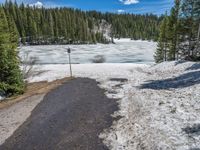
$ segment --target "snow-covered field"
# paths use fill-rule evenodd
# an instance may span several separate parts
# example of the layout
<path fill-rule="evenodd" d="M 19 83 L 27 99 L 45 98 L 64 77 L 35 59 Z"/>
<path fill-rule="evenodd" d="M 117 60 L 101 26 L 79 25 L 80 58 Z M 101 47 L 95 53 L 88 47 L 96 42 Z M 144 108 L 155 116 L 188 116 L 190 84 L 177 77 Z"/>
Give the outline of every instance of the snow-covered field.
<path fill-rule="evenodd" d="M 73 65 L 73 72 L 75 77 L 86 77 L 94 79 L 100 82 L 100 86 L 108 91 L 106 96 L 118 99 L 120 110 L 113 115 L 113 117 L 121 116 L 122 118 L 114 123 L 110 129 L 106 129 L 100 136 L 104 141 L 104 142 L 111 150 L 150 150 L 154 149 L 169 150 L 173 149 L 180 150 L 190 150 L 200 148 L 200 77 L 200 64 L 191 62 L 167 62 L 155 66 L 140 64 L 79 64 Z M 45 72 L 35 77 L 29 78 L 30 83 L 31 82 L 46 80 L 51 81 L 58 78 L 62 78 L 69 75 L 69 69 L 68 65 L 41 65 L 35 67 Z"/>
<path fill-rule="evenodd" d="M 122 39 L 120 40 L 115 40 L 116 44 L 111 44 L 81 45 L 66 45 L 34 46 L 30 46 L 22 47 L 20 51 L 20 56 L 22 59 L 26 59 L 26 56 L 31 57 L 35 57 L 39 60 L 38 61 L 37 63 L 44 64 L 64 64 L 68 63 L 68 58 L 67 49 L 69 46 L 72 50 L 72 63 L 82 64 L 85 63 L 91 63 L 91 59 L 92 59 L 97 55 L 102 55 L 106 58 L 106 63 L 152 63 L 154 62 L 153 55 L 155 51 L 156 47 L 157 44 L 155 42 L 141 41 L 133 41 L 129 39 Z"/>

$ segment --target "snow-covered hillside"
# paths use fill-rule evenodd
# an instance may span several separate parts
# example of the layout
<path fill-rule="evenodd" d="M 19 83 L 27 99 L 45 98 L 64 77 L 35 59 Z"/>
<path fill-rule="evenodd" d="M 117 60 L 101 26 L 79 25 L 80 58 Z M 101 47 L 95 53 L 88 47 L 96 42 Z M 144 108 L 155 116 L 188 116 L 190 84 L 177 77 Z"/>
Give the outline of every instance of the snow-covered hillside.
<path fill-rule="evenodd" d="M 120 110 L 112 115 L 115 117 L 121 116 L 122 118 L 118 121 L 116 121 L 110 129 L 106 129 L 100 136 L 108 147 L 113 150 L 146 150 L 159 149 L 166 150 L 171 149 L 182 150 L 186 150 L 194 148 L 200 148 L 200 100 L 200 64 L 191 62 L 167 62 L 155 66 L 134 64 L 79 64 L 73 65 L 73 72 L 75 77 L 86 77 L 95 79 L 99 82 L 101 87 L 107 90 L 107 96 L 118 99 Z M 70 75 L 68 65 L 43 65 L 35 67 L 44 72 L 36 77 L 29 78 L 30 83 L 31 82 L 46 80 L 50 81 Z"/>

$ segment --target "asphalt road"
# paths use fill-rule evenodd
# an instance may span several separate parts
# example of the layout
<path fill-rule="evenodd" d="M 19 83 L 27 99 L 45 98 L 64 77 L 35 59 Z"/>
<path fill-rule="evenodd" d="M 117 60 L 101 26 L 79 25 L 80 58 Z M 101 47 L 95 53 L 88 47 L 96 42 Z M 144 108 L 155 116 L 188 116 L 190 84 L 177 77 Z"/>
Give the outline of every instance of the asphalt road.
<path fill-rule="evenodd" d="M 6 140 L 4 144 L 0 146 L 0 150 L 104 150 L 108 149 L 102 142 L 102 141 L 98 136 L 104 129 L 109 127 L 112 125 L 113 119 L 110 115 L 119 108 L 117 105 L 116 100 L 107 98 L 104 93 L 105 91 L 99 88 L 95 80 L 81 78 L 77 78 L 64 84 L 47 94 L 42 102 L 33 110 L 32 114 L 23 125 L 19 127 L 10 138 Z"/>

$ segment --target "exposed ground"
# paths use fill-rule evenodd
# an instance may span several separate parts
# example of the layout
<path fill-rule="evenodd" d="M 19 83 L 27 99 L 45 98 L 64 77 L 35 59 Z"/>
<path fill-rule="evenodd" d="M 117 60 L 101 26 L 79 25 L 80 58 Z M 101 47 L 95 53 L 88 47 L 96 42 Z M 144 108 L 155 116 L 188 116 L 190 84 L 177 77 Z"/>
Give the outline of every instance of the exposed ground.
<path fill-rule="evenodd" d="M 48 93 L 41 102 L 34 110 L 31 115 L 22 126 L 19 127 L 10 138 L 8 138 L 4 144 L 0 146 L 0 150 L 23 150 L 21 149 L 31 150 L 35 149 L 40 150 L 46 150 L 44 149 L 53 150 L 67 150 L 65 149 L 74 150 L 103 150 L 107 149 L 98 136 L 102 132 L 104 128 L 109 128 L 112 124 L 113 118 L 109 115 L 118 109 L 117 104 L 115 99 L 109 99 L 105 96 L 104 91 L 97 86 L 97 82 L 95 80 L 78 78 L 70 81 L 62 85 Z"/>

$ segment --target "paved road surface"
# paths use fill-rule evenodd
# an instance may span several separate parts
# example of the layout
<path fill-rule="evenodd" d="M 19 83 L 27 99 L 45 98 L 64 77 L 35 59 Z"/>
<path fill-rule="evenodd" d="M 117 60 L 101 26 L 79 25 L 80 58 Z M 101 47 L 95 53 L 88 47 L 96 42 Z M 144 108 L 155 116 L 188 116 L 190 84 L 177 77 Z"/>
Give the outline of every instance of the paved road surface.
<path fill-rule="evenodd" d="M 27 120 L 4 144 L 0 146 L 0 150 L 106 150 L 107 148 L 97 136 L 102 132 L 104 128 L 107 128 L 111 126 L 113 119 L 109 116 L 118 109 L 117 105 L 116 100 L 109 99 L 104 95 L 104 91 L 97 86 L 97 82 L 93 80 L 89 79 L 78 78 L 64 84 L 56 89 L 47 94 L 44 99 L 33 111 L 31 116 Z"/>

